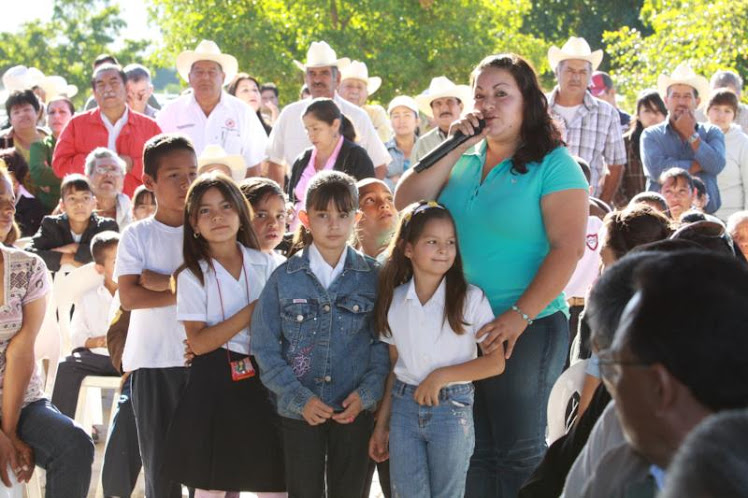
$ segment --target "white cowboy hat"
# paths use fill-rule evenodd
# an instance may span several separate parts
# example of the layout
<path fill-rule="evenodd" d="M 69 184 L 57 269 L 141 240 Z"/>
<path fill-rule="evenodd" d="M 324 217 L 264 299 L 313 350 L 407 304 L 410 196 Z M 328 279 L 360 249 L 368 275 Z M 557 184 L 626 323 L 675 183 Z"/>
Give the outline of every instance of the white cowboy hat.
<path fill-rule="evenodd" d="M 706 78 L 696 74 L 690 66 L 685 62 L 683 62 L 676 67 L 669 77 L 662 73 L 658 78 L 657 84 L 659 93 L 663 98 L 667 97 L 668 88 L 673 85 L 680 84 L 690 86 L 697 90 L 699 98 L 701 99 L 701 105 L 705 104 L 709 96 L 710 92 L 709 84 Z"/>
<path fill-rule="evenodd" d="M 36 68 L 29 68 L 23 65 L 19 65 L 10 68 L 2 75 L 2 82 L 5 89 L 9 94 L 15 91 L 22 91 L 27 89 L 31 89 L 39 84 L 44 77 L 43 73 Z"/>
<path fill-rule="evenodd" d="M 592 71 L 596 71 L 603 59 L 603 51 L 600 49 L 592 52 L 589 45 L 585 39 L 580 37 L 570 37 L 568 41 L 560 49 L 554 45 L 548 50 L 548 58 L 551 67 L 554 71 L 561 61 L 573 59 L 578 60 L 584 60 L 592 63 Z"/>
<path fill-rule="evenodd" d="M 231 171 L 231 175 L 235 182 L 240 182 L 245 178 L 247 168 L 243 156 L 239 155 L 228 155 L 220 145 L 207 145 L 198 158 L 198 173 L 205 166 L 213 164 L 222 164 L 228 166 Z"/>
<path fill-rule="evenodd" d="M 335 51 L 324 41 L 313 42 L 308 50 L 307 55 L 306 63 L 302 63 L 296 60 L 294 62 L 298 68 L 305 72 L 307 68 L 325 67 L 328 66 L 340 67 L 340 64 L 349 64 L 351 59 L 345 58 L 338 59 Z"/>
<path fill-rule="evenodd" d="M 218 63 L 221 67 L 225 75 L 224 84 L 231 81 L 238 72 L 238 63 L 236 58 L 231 55 L 222 53 L 215 42 L 208 40 L 202 40 L 197 46 L 194 51 L 187 50 L 182 52 L 177 56 L 176 63 L 177 70 L 180 75 L 185 81 L 189 81 L 189 76 L 192 66 L 195 62 L 207 60 Z"/>
<path fill-rule="evenodd" d="M 415 97 L 416 102 L 423 113 L 430 117 L 433 117 L 431 103 L 436 99 L 448 97 L 452 97 L 460 100 L 463 105 L 463 111 L 467 109 L 471 104 L 472 100 L 472 93 L 470 87 L 466 85 L 457 85 L 443 75 L 432 79 L 428 89 L 423 93 Z"/>
<path fill-rule="evenodd" d="M 370 95 L 380 88 L 382 81 L 381 77 L 368 77 L 368 69 L 365 63 L 356 60 L 350 61 L 348 59 L 344 59 L 339 62 L 338 67 L 341 73 L 341 80 L 352 79 L 361 80 L 367 84 L 367 93 Z"/>
<path fill-rule="evenodd" d="M 397 107 L 405 107 L 411 110 L 417 114 L 419 113 L 418 105 L 413 97 L 402 95 L 394 98 L 389 104 L 387 110 L 388 115 Z"/>
<path fill-rule="evenodd" d="M 68 98 L 72 98 L 78 93 L 78 89 L 76 85 L 68 84 L 66 80 L 60 76 L 54 75 L 52 76 L 48 76 L 41 80 L 39 86 L 44 90 L 47 103 L 52 99 L 58 96 L 63 96 Z"/>

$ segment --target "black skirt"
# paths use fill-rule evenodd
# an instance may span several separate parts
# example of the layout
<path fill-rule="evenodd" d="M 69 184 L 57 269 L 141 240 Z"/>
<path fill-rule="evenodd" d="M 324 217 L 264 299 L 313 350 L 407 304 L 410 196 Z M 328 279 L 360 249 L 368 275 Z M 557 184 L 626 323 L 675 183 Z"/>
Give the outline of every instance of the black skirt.
<path fill-rule="evenodd" d="M 175 413 L 168 433 L 164 471 L 169 478 L 187 486 L 207 490 L 277 492 L 285 490 L 283 458 L 277 415 L 271 403 L 269 393 L 260 381 L 257 363 L 251 358 L 256 373 L 254 377 L 238 381 L 232 380 L 226 349 L 220 348 L 213 352 L 195 357 L 192 364 L 187 385 Z M 231 352 L 232 362 L 246 355 Z"/>

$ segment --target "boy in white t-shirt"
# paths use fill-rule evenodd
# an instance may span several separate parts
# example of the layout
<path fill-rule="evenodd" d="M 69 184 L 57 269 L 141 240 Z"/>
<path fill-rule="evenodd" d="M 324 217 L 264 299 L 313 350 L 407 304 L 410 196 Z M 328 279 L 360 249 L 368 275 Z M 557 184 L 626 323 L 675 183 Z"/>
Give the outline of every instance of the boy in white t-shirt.
<path fill-rule="evenodd" d="M 52 399 L 53 404 L 65 415 L 74 419 L 80 385 L 87 375 L 105 376 L 119 376 L 119 372 L 113 367 L 106 346 L 106 333 L 109 326 L 108 314 L 117 288 L 117 283 L 113 281 L 114 264 L 120 235 L 112 230 L 98 233 L 91 241 L 90 250 L 94 260 L 96 271 L 104 277 L 101 283 L 81 296 L 75 307 L 71 322 L 71 337 L 73 348 L 72 354 L 59 364 Z"/>
<path fill-rule="evenodd" d="M 183 263 L 182 250 L 184 207 L 187 191 L 197 172 L 197 161 L 194 147 L 188 138 L 175 134 L 163 134 L 146 141 L 143 152 L 144 173 L 143 180 L 147 189 L 153 192 L 157 202 L 157 209 L 155 215 L 128 226 L 122 235 L 115 268 L 115 276 L 118 280 L 122 308 L 132 311 L 122 359 L 122 370 L 131 372 L 132 404 L 135 415 L 146 483 L 146 496 L 162 498 L 182 497 L 181 486 L 161 476 L 167 429 L 186 381 L 187 371 L 184 365 L 184 348 L 185 332 L 176 315 L 176 299 L 171 290 L 170 281 L 172 273 Z"/>

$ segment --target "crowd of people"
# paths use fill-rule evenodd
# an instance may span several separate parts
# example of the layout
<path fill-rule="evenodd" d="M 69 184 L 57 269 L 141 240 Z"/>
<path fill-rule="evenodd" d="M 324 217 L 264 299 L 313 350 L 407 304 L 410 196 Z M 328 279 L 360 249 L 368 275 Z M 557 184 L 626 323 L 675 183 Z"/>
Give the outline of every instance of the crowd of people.
<path fill-rule="evenodd" d="M 278 87 L 240 71 L 238 60 L 207 39 L 176 56 L 176 70 L 189 87 L 170 103 L 155 100 L 149 69 L 104 55 L 92 62 L 90 99 L 78 113 L 72 101 L 79 89 L 27 66 L 10 67 L 3 76 L 9 124 L 0 134 L 0 270 L 3 276 L 0 345 L 0 480 L 27 481 L 37 465 L 46 470 L 47 497 L 86 497 L 89 488 L 95 439 L 106 438 L 102 477 L 105 497 L 131 496 L 142 467 L 147 497 L 167 498 L 183 496 L 236 498 L 244 490 L 263 498 L 368 497 L 375 470 L 386 498 L 743 496 L 748 493 L 746 481 L 723 477 L 747 475 L 748 461 L 742 443 L 748 414 L 748 364 L 742 349 L 748 287 L 748 109 L 740 101 L 743 80 L 732 71 L 718 71 L 709 81 L 684 63 L 659 77 L 657 89 L 642 89 L 632 116 L 619 109 L 614 80 L 599 69 L 604 54 L 576 36 L 547 53 L 558 85 L 545 93 L 532 66 L 518 54 L 494 54 L 478 62 L 465 85 L 437 75 L 419 96 L 398 95 L 384 107 L 368 100 L 384 83 L 360 61 L 339 57 L 328 43 L 314 41 L 299 66 L 305 82 L 298 101 L 280 107 Z M 71 350 L 64 352 L 49 401 L 33 349 L 47 309 L 51 275 L 58 278 L 89 264 L 102 278 L 76 301 L 71 322 Z M 109 435 L 87 433 L 73 421 L 80 385 L 87 375 L 122 376 L 122 394 Z M 547 411 L 551 389 L 566 367 L 583 360 L 586 374 L 566 434 L 547 446 L 548 417 L 566 417 Z M 427 169 L 413 167 L 456 132 L 466 136 Z"/>

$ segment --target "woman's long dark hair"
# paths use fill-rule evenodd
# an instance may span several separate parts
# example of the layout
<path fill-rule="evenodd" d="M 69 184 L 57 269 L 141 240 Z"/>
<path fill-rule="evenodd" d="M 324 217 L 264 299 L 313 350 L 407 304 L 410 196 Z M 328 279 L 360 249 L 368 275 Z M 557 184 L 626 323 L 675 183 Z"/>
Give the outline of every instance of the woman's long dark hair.
<path fill-rule="evenodd" d="M 652 111 L 661 113 L 667 117 L 668 111 L 662 98 L 657 90 L 650 89 L 640 92 L 636 102 L 636 113 L 631 122 L 630 127 L 624 136 L 628 136 L 633 144 L 632 151 L 637 157 L 640 157 L 640 149 L 639 145 L 641 135 L 644 130 L 644 127 L 638 117 L 640 111 L 644 106 Z"/>
<path fill-rule="evenodd" d="M 191 186 L 188 192 L 184 212 L 184 223 L 183 252 L 184 264 L 175 272 L 175 276 L 185 268 L 189 269 L 204 286 L 204 276 L 199 264 L 200 260 L 204 260 L 212 267 L 211 257 L 208 241 L 201 236 L 196 237 L 193 225 L 197 223 L 198 211 L 201 200 L 205 193 L 212 188 L 216 188 L 227 202 L 238 212 L 240 225 L 236 240 L 247 248 L 260 250 L 260 245 L 251 223 L 251 207 L 234 181 L 220 172 L 211 172 L 199 176 Z"/>
<path fill-rule="evenodd" d="M 407 243 L 416 244 L 428 222 L 432 220 L 449 220 L 454 228 L 454 220 L 446 208 L 432 202 L 420 201 L 409 206 L 403 211 L 400 225 L 390 244 L 389 257 L 379 274 L 377 298 L 374 310 L 375 332 L 390 337 L 392 333 L 388 321 L 388 311 L 391 305 L 395 288 L 409 281 L 413 276 L 412 261 L 404 255 Z M 444 312 L 444 319 L 457 334 L 463 334 L 465 329 L 464 310 L 468 286 L 463 273 L 463 266 L 459 248 L 456 241 L 456 254 L 454 262 L 445 275 L 446 281 Z"/>
<path fill-rule="evenodd" d="M 356 135 L 354 126 L 348 118 L 344 115 L 339 107 L 334 100 L 327 98 L 317 98 L 312 100 L 310 104 L 304 110 L 302 117 L 311 114 L 314 118 L 327 124 L 332 125 L 335 119 L 339 119 L 341 124 L 339 131 L 344 138 L 350 141 L 355 141 Z"/>
<path fill-rule="evenodd" d="M 564 144 L 560 133 L 549 113 L 547 100 L 538 82 L 536 73 L 530 63 L 518 55 L 509 53 L 488 56 L 481 61 L 471 74 L 471 87 L 475 87 L 478 76 L 486 69 L 491 68 L 506 70 L 512 75 L 523 97 L 523 119 L 520 131 L 520 143 L 513 157 L 512 173 L 527 174 L 527 163 L 540 162 L 550 152 L 559 146 Z"/>
<path fill-rule="evenodd" d="M 257 87 L 259 92 L 261 88 L 260 82 L 255 78 L 247 73 L 242 72 L 237 74 L 227 87 L 227 91 L 230 95 L 235 96 L 240 82 L 246 80 L 254 82 Z M 272 127 L 267 123 L 265 121 L 259 109 L 256 112 L 256 114 L 268 136 L 272 130 Z"/>

